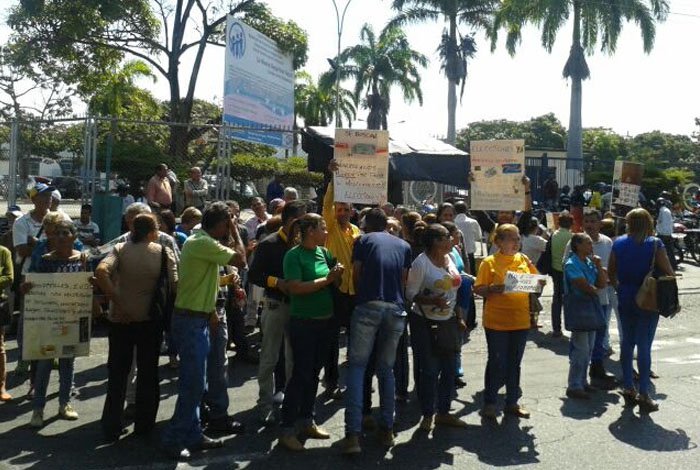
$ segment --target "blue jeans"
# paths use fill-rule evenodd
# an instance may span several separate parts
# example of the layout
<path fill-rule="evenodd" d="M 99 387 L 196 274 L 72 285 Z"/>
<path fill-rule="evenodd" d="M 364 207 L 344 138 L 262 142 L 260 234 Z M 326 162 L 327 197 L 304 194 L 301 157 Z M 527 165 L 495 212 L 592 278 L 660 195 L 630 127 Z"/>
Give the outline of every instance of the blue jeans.
<path fill-rule="evenodd" d="M 611 306 L 609 305 L 602 305 L 604 321 L 604 326 L 595 331 L 595 341 L 592 352 L 591 361 L 594 362 L 602 362 L 606 356 L 607 347 L 609 347 L 608 331 L 611 312 Z M 608 344 L 606 348 L 606 338 L 608 338 Z"/>
<path fill-rule="evenodd" d="M 395 385 L 393 369 L 398 342 L 405 329 L 406 313 L 398 305 L 384 302 L 372 301 L 357 306 L 352 314 L 351 321 L 347 381 L 345 419 L 346 435 L 358 435 L 361 431 L 364 374 L 372 349 L 376 343 L 376 373 L 379 385 L 381 415 L 380 420 L 381 426 L 387 429 L 393 428 L 395 404 Z"/>
<path fill-rule="evenodd" d="M 587 374 L 592 352 L 594 348 L 594 344 L 598 341 L 599 331 L 594 330 L 592 331 L 572 331 L 569 346 L 569 361 L 568 388 L 574 390 L 583 390 L 588 383 Z"/>
<path fill-rule="evenodd" d="M 620 357 L 622 367 L 624 388 L 629 389 L 633 388 L 633 356 L 635 345 L 637 349 L 637 362 L 639 370 L 639 392 L 643 394 L 649 394 L 651 362 L 651 348 L 659 319 L 658 315 L 642 311 L 636 307 L 634 298 L 619 298 L 619 315 L 623 332 Z"/>
<path fill-rule="evenodd" d="M 162 436 L 163 445 L 184 448 L 197 444 L 202 441 L 203 435 L 200 420 L 200 405 L 204 396 L 206 381 L 206 364 L 210 346 L 209 321 L 205 318 L 199 317 L 182 310 L 176 310 L 172 317 L 171 333 L 180 354 L 180 361 L 178 387 L 178 396 L 174 413 Z"/>
<path fill-rule="evenodd" d="M 228 332 L 225 309 L 221 306 L 217 311 L 219 323 L 215 331 L 210 331 L 210 347 L 207 359 L 206 374 L 207 372 L 207 383 L 204 401 L 209 408 L 209 421 L 225 420 L 228 416 L 229 399 L 228 392 L 228 362 L 227 358 Z"/>
<path fill-rule="evenodd" d="M 289 333 L 292 352 L 294 359 L 291 376 L 286 387 L 284 400 L 281 411 L 283 434 L 292 436 L 297 419 L 302 421 L 303 426 L 308 426 L 314 424 L 314 406 L 318 387 L 320 370 L 328 358 L 329 350 L 333 341 L 332 335 L 337 324 L 333 318 L 325 319 L 305 319 L 291 316 L 289 326 Z"/>
<path fill-rule="evenodd" d="M 485 329 L 488 353 L 488 357 L 485 375 L 484 404 L 496 405 L 498 392 L 505 383 L 506 389 L 506 406 L 516 405 L 522 394 L 520 384 L 521 363 L 528 335 L 528 330 L 501 331 Z"/>
<path fill-rule="evenodd" d="M 412 313 L 409 317 L 411 329 L 413 345 L 419 358 L 420 365 L 419 376 L 421 392 L 419 398 L 423 416 L 431 416 L 435 414 L 437 398 L 437 413 L 446 415 L 449 411 L 455 384 L 455 360 L 453 355 L 436 355 L 434 352 L 428 324 L 424 318 Z"/>
<path fill-rule="evenodd" d="M 35 361 L 36 374 L 34 381 L 35 393 L 32 404 L 33 410 L 43 410 L 46 403 L 46 395 L 53 363 L 52 359 Z M 59 358 L 59 406 L 67 405 L 70 401 L 70 394 L 73 382 L 74 362 L 74 358 Z"/>

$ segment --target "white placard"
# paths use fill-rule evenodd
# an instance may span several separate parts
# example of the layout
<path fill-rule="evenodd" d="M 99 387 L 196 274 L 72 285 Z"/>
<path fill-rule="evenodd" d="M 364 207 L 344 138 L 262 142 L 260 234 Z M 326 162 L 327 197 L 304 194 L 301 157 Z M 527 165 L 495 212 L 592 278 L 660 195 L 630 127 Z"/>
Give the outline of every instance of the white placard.
<path fill-rule="evenodd" d="M 525 169 L 525 157 L 524 140 L 496 140 L 492 141 L 471 141 L 470 146 L 471 170 L 473 178 L 471 182 L 471 208 L 475 210 L 523 210 L 525 201 L 525 190 L 522 183 L 522 179 Z"/>
<path fill-rule="evenodd" d="M 370 130 L 336 129 L 335 140 L 334 157 L 338 164 L 338 170 L 334 176 L 334 201 L 361 204 L 381 204 L 387 201 L 389 142 L 389 132 L 384 130 Z"/>
<path fill-rule="evenodd" d="M 504 292 L 540 293 L 542 290 L 542 286 L 539 282 L 548 278 L 544 275 L 521 273 L 507 271 L 505 279 L 505 287 Z"/>
<path fill-rule="evenodd" d="M 90 345 L 93 289 L 88 280 L 93 274 L 89 272 L 77 273 L 30 273 L 26 275 L 26 282 L 31 283 L 33 288 L 24 296 L 22 356 L 23 360 L 36 360 L 89 355 Z"/>

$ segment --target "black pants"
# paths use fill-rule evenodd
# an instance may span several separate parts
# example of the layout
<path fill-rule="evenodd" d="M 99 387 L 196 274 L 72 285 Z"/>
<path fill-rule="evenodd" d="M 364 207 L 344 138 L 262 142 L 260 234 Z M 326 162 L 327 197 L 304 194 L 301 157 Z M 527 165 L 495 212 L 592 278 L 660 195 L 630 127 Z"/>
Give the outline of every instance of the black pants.
<path fill-rule="evenodd" d="M 405 397 L 408 395 L 409 377 L 410 373 L 409 368 L 408 345 L 409 341 L 408 334 L 408 328 L 407 324 L 399 340 L 397 347 L 396 358 L 394 366 L 395 386 L 395 394 Z"/>
<path fill-rule="evenodd" d="M 293 427 L 297 420 L 302 419 L 307 426 L 313 423 L 314 407 L 319 379 L 319 375 L 324 359 L 328 353 L 331 323 L 330 319 L 325 320 L 303 319 L 296 317 L 291 317 L 289 326 L 291 347 L 294 361 L 292 375 L 287 385 L 282 410 L 282 427 L 288 429 Z"/>
<path fill-rule="evenodd" d="M 343 326 L 349 331 L 350 319 L 355 303 L 355 296 L 340 292 L 336 292 L 334 299 L 334 315 L 332 319 L 330 335 L 330 343 L 328 355 L 324 363 L 324 381 L 327 388 L 332 389 L 338 386 L 339 376 L 339 363 L 340 331 Z"/>
<path fill-rule="evenodd" d="M 245 312 L 234 303 L 236 302 L 228 302 L 227 308 L 226 310 L 227 314 L 228 336 L 234 344 L 238 354 L 246 354 L 250 348 L 250 345 L 245 330 Z"/>
<path fill-rule="evenodd" d="M 669 260 L 672 267 L 674 271 L 678 268 L 676 255 L 675 254 L 676 249 L 675 248 L 675 244 L 672 236 L 663 236 L 661 235 L 657 237 L 664 243 Z"/>
<path fill-rule="evenodd" d="M 135 434 L 146 434 L 154 427 L 159 404 L 160 394 L 158 372 L 158 362 L 160 345 L 162 340 L 162 329 L 157 322 L 147 321 L 127 324 L 111 323 L 109 334 L 108 375 L 107 393 L 101 420 L 103 431 L 108 438 L 119 434 L 123 426 L 121 419 L 124 405 L 128 374 L 131 368 L 134 346 L 136 349 L 137 378 L 135 412 Z"/>

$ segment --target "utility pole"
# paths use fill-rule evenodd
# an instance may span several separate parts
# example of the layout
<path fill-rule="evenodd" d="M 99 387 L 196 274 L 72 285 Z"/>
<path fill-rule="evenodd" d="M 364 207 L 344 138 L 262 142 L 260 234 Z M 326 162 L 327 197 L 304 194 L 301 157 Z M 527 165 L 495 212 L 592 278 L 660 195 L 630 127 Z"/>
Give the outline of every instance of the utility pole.
<path fill-rule="evenodd" d="M 340 82 L 340 61 L 339 57 L 341 52 L 341 41 L 345 18 L 347 10 L 352 0 L 348 0 L 341 14 L 337 6 L 336 0 L 332 0 L 334 8 L 335 8 L 337 24 L 337 53 L 335 63 L 335 124 L 336 128 L 340 128 L 340 108 L 339 104 L 340 96 L 339 86 Z"/>

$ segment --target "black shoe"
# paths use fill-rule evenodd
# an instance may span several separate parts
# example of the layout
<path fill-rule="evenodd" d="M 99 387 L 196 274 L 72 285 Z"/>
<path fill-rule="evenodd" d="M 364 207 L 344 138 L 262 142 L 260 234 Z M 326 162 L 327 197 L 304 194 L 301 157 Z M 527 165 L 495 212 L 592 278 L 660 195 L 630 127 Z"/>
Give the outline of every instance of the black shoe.
<path fill-rule="evenodd" d="M 615 380 L 615 376 L 605 370 L 604 364 L 601 362 L 595 362 L 591 364 L 589 372 L 589 376 L 594 379 L 605 380 Z"/>
<path fill-rule="evenodd" d="M 224 441 L 216 439 L 212 439 L 208 437 L 203 435 L 202 440 L 198 443 L 189 448 L 193 451 L 200 451 L 221 448 L 224 446 Z"/>
<path fill-rule="evenodd" d="M 174 460 L 180 461 L 189 459 L 191 456 L 190 450 L 177 446 L 162 446 L 161 448 L 164 453 L 169 457 Z"/>
<path fill-rule="evenodd" d="M 456 388 L 462 388 L 466 386 L 467 384 L 467 382 L 462 379 L 463 378 L 457 377 L 455 379 L 455 384 Z"/>
<path fill-rule="evenodd" d="M 245 425 L 228 417 L 223 420 L 215 420 L 210 422 L 206 428 L 207 431 L 211 433 L 222 434 L 243 434 L 245 431 Z"/>

